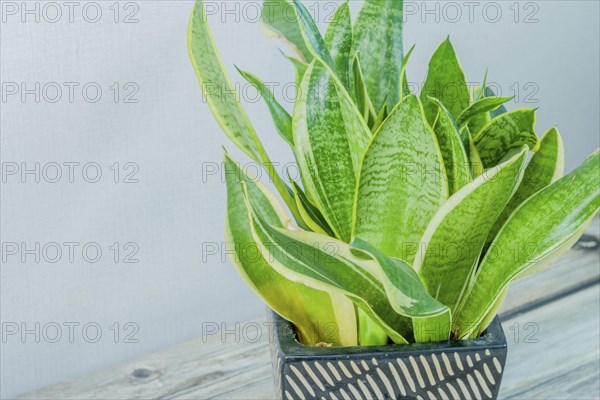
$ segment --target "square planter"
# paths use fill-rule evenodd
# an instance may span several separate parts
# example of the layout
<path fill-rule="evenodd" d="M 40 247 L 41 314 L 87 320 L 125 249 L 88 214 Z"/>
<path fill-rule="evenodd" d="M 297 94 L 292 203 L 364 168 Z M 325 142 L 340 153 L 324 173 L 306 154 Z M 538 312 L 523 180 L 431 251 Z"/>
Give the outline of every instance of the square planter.
<path fill-rule="evenodd" d="M 308 347 L 298 343 L 292 324 L 270 310 L 268 315 L 275 326 L 271 350 L 275 381 L 278 398 L 287 399 L 448 399 L 495 399 L 498 395 L 507 353 L 507 342 L 497 316 L 481 337 L 472 340 L 414 344 L 354 347 Z"/>

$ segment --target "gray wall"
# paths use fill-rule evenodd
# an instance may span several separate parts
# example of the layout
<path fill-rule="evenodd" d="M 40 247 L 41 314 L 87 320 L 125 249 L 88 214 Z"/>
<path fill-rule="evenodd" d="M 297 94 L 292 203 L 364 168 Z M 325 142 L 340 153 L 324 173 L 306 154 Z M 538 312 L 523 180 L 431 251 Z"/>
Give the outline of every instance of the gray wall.
<path fill-rule="evenodd" d="M 1 153 L 3 177 L 1 196 L 3 259 L 1 271 L 2 368 L 1 397 L 6 398 L 200 336 L 203 322 L 232 323 L 261 316 L 264 307 L 220 254 L 206 255 L 222 247 L 225 189 L 219 176 L 209 173 L 221 160 L 223 145 L 239 155 L 221 133 L 201 97 L 186 51 L 186 26 L 192 5 L 191 1 L 155 1 L 121 2 L 118 23 L 110 2 L 98 2 L 103 16 L 94 24 L 83 19 L 95 19 L 95 8 L 84 1 L 75 9 L 71 23 L 66 6 L 61 6 L 62 18 L 52 24 L 56 10 L 40 4 L 40 22 L 28 14 L 22 23 L 21 2 L 2 1 L 1 46 Z M 480 81 L 489 67 L 489 80 L 497 83 L 505 96 L 519 88 L 518 106 L 539 107 L 537 127 L 539 134 L 557 123 L 565 140 L 568 170 L 573 168 L 599 145 L 599 52 L 598 1 L 541 1 L 520 3 L 516 22 L 513 2 L 478 2 L 471 19 L 464 3 L 426 3 L 429 10 L 438 7 L 439 15 L 423 13 L 423 2 L 411 3 L 405 31 L 405 46 L 418 43 L 409 68 L 410 80 L 421 81 L 432 50 L 450 33 L 470 81 Z M 277 50 L 278 44 L 262 36 L 254 19 L 255 7 L 237 3 L 245 19 L 219 13 L 210 18 L 217 44 L 234 80 L 242 82 L 233 68 L 234 63 L 272 82 L 291 82 L 293 71 Z M 275 133 L 263 103 L 246 100 L 246 108 L 274 160 L 283 163 L 292 158 Z M 33 95 L 11 95 L 15 83 L 33 89 L 39 81 L 41 98 L 38 104 Z M 320 26 L 332 3 L 321 2 Z M 39 162 L 39 183 L 34 173 L 22 175 L 24 168 L 35 169 Z M 77 82 L 72 103 L 69 98 L 68 82 Z M 62 98 L 54 103 L 56 84 L 62 87 Z M 232 1 L 213 3 L 218 8 L 236 6 Z M 137 22 L 124 24 L 123 19 L 132 12 Z M 102 88 L 102 97 L 93 104 L 96 87 Z M 63 176 L 54 184 L 57 163 Z M 523 21 L 533 11 L 535 21 Z M 94 344 L 97 327 L 103 332 Z M 463 15 L 456 21 L 456 5 Z M 361 2 L 352 1 L 354 13 Z M 73 163 L 73 178 L 66 163 Z M 115 83 L 121 88 L 115 100 Z M 503 15 L 495 22 L 497 8 Z M 21 336 L 23 328 L 34 332 Z M 75 248 L 71 260 L 68 246 Z M 63 336 L 55 338 L 59 326 Z"/>

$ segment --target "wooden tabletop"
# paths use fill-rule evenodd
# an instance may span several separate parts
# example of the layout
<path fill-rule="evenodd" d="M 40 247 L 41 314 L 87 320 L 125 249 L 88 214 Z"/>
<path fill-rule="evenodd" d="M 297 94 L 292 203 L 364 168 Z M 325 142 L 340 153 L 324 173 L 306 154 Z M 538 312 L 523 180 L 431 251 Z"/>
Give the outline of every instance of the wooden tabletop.
<path fill-rule="evenodd" d="M 500 396 L 507 399 L 598 399 L 600 395 L 600 256 L 598 240 L 600 236 L 600 220 L 596 218 L 587 233 L 577 245 L 550 268 L 538 274 L 513 283 L 500 315 L 507 339 L 509 350 Z M 58 384 L 24 395 L 22 399 L 103 399 L 274 399 L 274 389 L 268 344 L 269 335 L 263 334 L 258 342 L 239 341 L 231 334 L 224 341 L 219 334 L 183 343 L 128 363 Z M 264 320 L 252 321 L 261 326 Z"/>

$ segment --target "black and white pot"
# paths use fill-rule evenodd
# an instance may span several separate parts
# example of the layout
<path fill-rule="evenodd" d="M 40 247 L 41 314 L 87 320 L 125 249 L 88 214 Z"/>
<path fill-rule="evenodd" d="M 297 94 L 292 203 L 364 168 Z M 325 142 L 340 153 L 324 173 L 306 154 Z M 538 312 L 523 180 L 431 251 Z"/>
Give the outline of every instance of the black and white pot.
<path fill-rule="evenodd" d="M 440 399 L 495 399 L 498 395 L 507 353 L 507 343 L 498 316 L 481 337 L 472 340 L 414 344 L 359 347 L 307 347 L 297 342 L 293 325 L 269 310 L 270 316 L 276 327 L 271 347 L 275 381 L 278 397 L 284 399 Z"/>

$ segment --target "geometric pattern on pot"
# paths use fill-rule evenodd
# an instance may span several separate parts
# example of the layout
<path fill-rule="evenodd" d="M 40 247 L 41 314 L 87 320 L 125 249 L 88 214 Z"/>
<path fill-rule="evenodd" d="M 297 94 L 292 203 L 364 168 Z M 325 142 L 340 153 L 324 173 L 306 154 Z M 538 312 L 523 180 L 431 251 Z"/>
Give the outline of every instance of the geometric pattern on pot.
<path fill-rule="evenodd" d="M 288 399 L 325 399 L 329 400 L 358 399 L 495 399 L 499 392 L 507 351 L 505 338 L 498 318 L 496 318 L 482 337 L 474 340 L 454 342 L 338 348 L 308 348 L 295 341 L 290 323 L 275 315 L 277 329 L 271 345 L 276 384 L 279 398 Z"/>
<path fill-rule="evenodd" d="M 442 352 L 439 356 L 435 354 L 428 356 L 421 355 L 417 358 L 411 356 L 406 359 L 400 358 L 378 362 L 376 358 L 366 361 L 342 361 L 321 363 L 308 361 L 287 364 L 283 399 L 310 399 L 314 398 L 347 399 L 419 398 L 432 399 L 495 399 L 497 384 L 500 380 L 503 367 L 497 357 L 479 353 L 463 355 L 459 352 L 448 353 Z"/>

